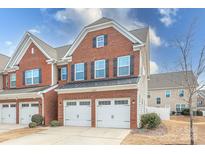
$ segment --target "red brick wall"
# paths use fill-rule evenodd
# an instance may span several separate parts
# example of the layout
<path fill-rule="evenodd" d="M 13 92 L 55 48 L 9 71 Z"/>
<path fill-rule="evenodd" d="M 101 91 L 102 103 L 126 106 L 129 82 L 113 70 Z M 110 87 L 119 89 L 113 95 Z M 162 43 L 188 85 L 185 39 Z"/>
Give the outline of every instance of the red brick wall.
<path fill-rule="evenodd" d="M 57 92 L 54 91 L 56 90 L 52 90 L 44 94 L 44 111 L 45 125 L 49 125 L 49 123 L 53 120 L 57 120 Z"/>
<path fill-rule="evenodd" d="M 140 58 L 139 54 L 140 52 L 133 51 L 133 43 L 124 36 L 119 32 L 113 28 L 107 28 L 105 29 L 104 29 L 88 33 L 74 52 L 72 56 L 72 62 L 68 64 L 68 71 L 69 69 L 68 77 L 68 81 L 71 81 L 71 74 L 70 76 L 71 68 L 71 64 L 81 63 L 82 62 L 86 62 L 88 63 L 87 68 L 87 80 L 90 80 L 91 76 L 90 72 L 91 66 L 91 61 L 93 61 L 101 59 L 109 59 L 109 78 L 113 78 L 113 58 L 115 58 L 121 56 L 130 55 L 134 55 L 134 75 L 138 77 L 139 71 L 139 62 Z M 108 36 L 108 45 L 104 47 L 100 48 L 93 48 L 93 44 L 92 42 L 94 37 L 95 37 L 102 34 L 107 34 Z"/>
<path fill-rule="evenodd" d="M 34 43 L 32 43 L 27 50 L 25 54 L 21 60 L 19 64 L 19 70 L 16 71 L 16 88 L 21 88 L 26 87 L 23 83 L 23 72 L 26 70 L 34 69 L 38 69 L 40 68 L 42 72 L 42 83 L 34 86 L 43 86 L 50 85 L 52 82 L 51 65 L 49 64 L 47 64 L 46 60 L 47 60 L 43 53 L 36 47 Z M 34 48 L 34 54 L 31 53 L 31 49 Z M 8 84 L 10 88 L 10 79 L 8 79 Z M 10 72 L 9 74 L 11 74 Z M 5 87 L 5 84 L 4 85 Z"/>
<path fill-rule="evenodd" d="M 97 92 L 82 93 L 68 94 L 59 94 L 58 97 L 58 119 L 63 125 L 63 118 L 64 120 L 63 113 L 64 115 L 63 104 L 63 100 L 82 99 L 91 99 L 92 101 L 92 105 L 91 109 L 92 109 L 91 113 L 92 127 L 95 127 L 96 125 L 95 109 L 96 109 L 95 105 L 95 101 L 96 99 L 107 98 L 117 98 L 130 97 L 131 104 L 130 109 L 130 128 L 136 128 L 137 126 L 137 90 L 118 90 L 120 91 L 115 91 Z M 134 104 L 131 102 L 135 102 Z"/>

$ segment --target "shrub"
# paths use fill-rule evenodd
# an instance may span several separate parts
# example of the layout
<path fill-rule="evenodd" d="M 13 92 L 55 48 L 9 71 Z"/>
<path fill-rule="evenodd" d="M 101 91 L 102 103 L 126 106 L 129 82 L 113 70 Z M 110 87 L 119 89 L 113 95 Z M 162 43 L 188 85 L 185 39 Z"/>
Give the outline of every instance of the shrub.
<path fill-rule="evenodd" d="M 38 125 L 36 126 L 42 125 L 43 121 L 43 117 L 39 114 L 36 114 L 32 116 L 31 121 L 36 123 Z"/>
<path fill-rule="evenodd" d="M 160 125 L 161 121 L 160 117 L 155 113 L 150 113 L 142 115 L 141 120 L 141 124 L 143 128 L 151 129 L 154 128 L 158 127 Z"/>
<path fill-rule="evenodd" d="M 189 109 L 185 109 L 183 110 L 182 110 L 181 114 L 184 115 L 190 115 L 190 110 Z"/>
<path fill-rule="evenodd" d="M 173 111 L 172 110 L 171 115 L 175 115 L 176 113 L 177 112 Z"/>
<path fill-rule="evenodd" d="M 50 122 L 50 126 L 53 127 L 55 127 L 60 126 L 60 122 L 56 120 L 54 120 Z"/>
<path fill-rule="evenodd" d="M 197 116 L 203 116 L 203 112 L 199 110 L 197 110 Z"/>
<path fill-rule="evenodd" d="M 37 125 L 37 123 L 35 122 L 30 122 L 29 124 L 29 128 L 35 128 Z"/>

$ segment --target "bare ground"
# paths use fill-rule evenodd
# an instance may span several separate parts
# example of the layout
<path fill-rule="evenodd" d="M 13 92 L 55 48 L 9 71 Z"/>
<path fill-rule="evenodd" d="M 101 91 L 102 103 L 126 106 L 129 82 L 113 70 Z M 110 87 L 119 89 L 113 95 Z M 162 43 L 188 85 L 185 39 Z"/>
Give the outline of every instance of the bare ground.
<path fill-rule="evenodd" d="M 171 120 L 165 121 L 159 126 L 159 128 L 152 130 L 140 129 L 132 130 L 130 134 L 125 138 L 121 144 L 132 144 L 137 145 L 135 144 L 144 145 L 176 145 L 176 144 L 180 145 L 189 144 L 189 126 L 188 117 L 180 116 L 176 116 L 171 118 Z M 194 133 L 196 144 L 205 144 L 205 117 L 195 117 L 194 120 L 195 121 L 194 126 Z"/>

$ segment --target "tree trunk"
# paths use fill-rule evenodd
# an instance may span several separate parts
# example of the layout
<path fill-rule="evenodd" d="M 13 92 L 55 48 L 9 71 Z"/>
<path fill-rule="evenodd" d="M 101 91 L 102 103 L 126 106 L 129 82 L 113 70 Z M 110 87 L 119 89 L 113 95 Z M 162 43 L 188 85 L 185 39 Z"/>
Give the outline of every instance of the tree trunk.
<path fill-rule="evenodd" d="M 193 124 L 193 112 L 192 105 L 192 101 L 190 98 L 189 102 L 190 114 L 190 145 L 194 145 L 194 137 Z"/>

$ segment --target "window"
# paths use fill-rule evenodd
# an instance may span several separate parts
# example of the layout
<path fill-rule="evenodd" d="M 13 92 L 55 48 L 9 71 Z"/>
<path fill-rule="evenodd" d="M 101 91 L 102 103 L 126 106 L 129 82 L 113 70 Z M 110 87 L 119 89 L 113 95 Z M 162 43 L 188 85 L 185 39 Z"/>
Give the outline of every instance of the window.
<path fill-rule="evenodd" d="M 182 112 L 185 108 L 186 110 L 186 105 L 184 104 L 176 104 L 176 112 Z"/>
<path fill-rule="evenodd" d="M 156 103 L 159 104 L 161 104 L 161 98 L 159 97 L 156 98 Z"/>
<path fill-rule="evenodd" d="M 111 105 L 111 101 L 99 101 L 98 104 L 101 105 Z"/>
<path fill-rule="evenodd" d="M 170 90 L 166 90 L 165 94 L 166 98 L 169 98 L 171 95 L 171 91 Z"/>
<path fill-rule="evenodd" d="M 95 61 L 95 78 L 105 78 L 105 60 L 97 60 L 99 61 Z"/>
<path fill-rule="evenodd" d="M 120 76 L 126 76 L 130 75 L 130 56 L 125 56 L 121 57 L 118 57 L 117 64 L 118 68 L 117 69 L 117 75 Z"/>
<path fill-rule="evenodd" d="M 16 75 L 17 74 L 14 73 L 10 74 L 10 86 L 11 88 L 15 88 L 16 86 Z"/>
<path fill-rule="evenodd" d="M 16 105 L 15 104 L 11 104 L 10 107 L 16 107 Z"/>
<path fill-rule="evenodd" d="M 76 106 L 76 102 L 67 102 L 66 105 L 69 106 Z"/>
<path fill-rule="evenodd" d="M 67 78 L 67 67 L 62 67 L 61 70 L 61 80 L 66 80 Z"/>
<path fill-rule="evenodd" d="M 179 95 L 180 97 L 184 97 L 184 90 L 182 89 L 179 90 Z"/>
<path fill-rule="evenodd" d="M 104 35 L 99 35 L 101 36 L 97 36 L 96 39 L 96 46 L 97 48 L 104 47 L 105 44 L 103 43 L 105 42 Z"/>
<path fill-rule="evenodd" d="M 79 105 L 88 105 L 89 107 L 90 103 L 89 101 L 84 101 L 79 103 L 81 104 Z"/>
<path fill-rule="evenodd" d="M 10 106 L 8 105 L 2 105 L 3 108 L 8 108 Z"/>
<path fill-rule="evenodd" d="M 29 70 L 25 71 L 25 83 L 26 85 L 30 85 L 39 84 L 40 82 L 40 70 L 39 69 L 35 69 L 33 70 Z"/>
<path fill-rule="evenodd" d="M 76 81 L 80 80 L 84 80 L 84 63 L 78 63 L 80 64 L 75 64 L 75 80 L 78 80 Z"/>
<path fill-rule="evenodd" d="M 8 88 L 8 76 L 6 76 L 6 88 Z"/>
<path fill-rule="evenodd" d="M 35 104 L 31 104 L 31 107 L 38 107 L 40 105 L 36 103 Z"/>
<path fill-rule="evenodd" d="M 116 100 L 115 103 L 115 105 L 128 105 L 128 100 Z"/>
<path fill-rule="evenodd" d="M 22 107 L 29 107 L 29 104 L 22 104 Z"/>

